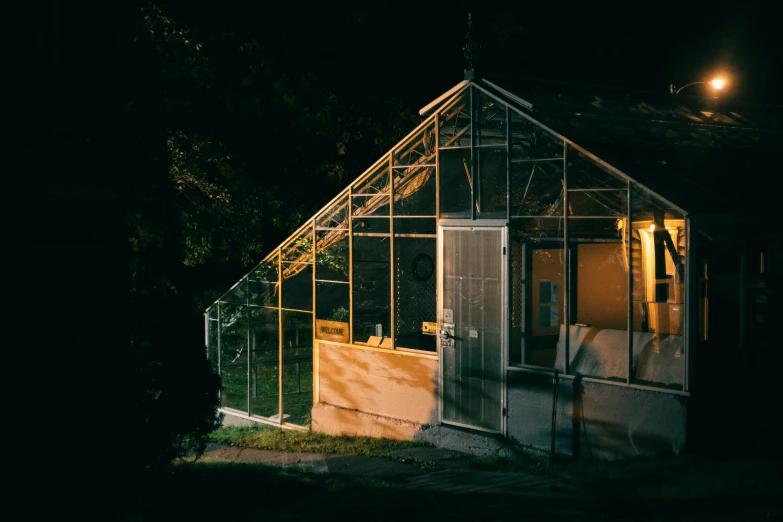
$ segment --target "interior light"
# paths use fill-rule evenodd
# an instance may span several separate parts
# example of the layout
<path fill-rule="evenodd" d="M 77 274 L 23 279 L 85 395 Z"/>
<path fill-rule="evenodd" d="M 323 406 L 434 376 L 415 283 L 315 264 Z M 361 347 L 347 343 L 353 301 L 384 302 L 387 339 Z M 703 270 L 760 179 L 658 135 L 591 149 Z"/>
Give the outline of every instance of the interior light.
<path fill-rule="evenodd" d="M 651 224 L 650 227 L 650 232 L 654 232 L 655 230 L 655 224 Z"/>

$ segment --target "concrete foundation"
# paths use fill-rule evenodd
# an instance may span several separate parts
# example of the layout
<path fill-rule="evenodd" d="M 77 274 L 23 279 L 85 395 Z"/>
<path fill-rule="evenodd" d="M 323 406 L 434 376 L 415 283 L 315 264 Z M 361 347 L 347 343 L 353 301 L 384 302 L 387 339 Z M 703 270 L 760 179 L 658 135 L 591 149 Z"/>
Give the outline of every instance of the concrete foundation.
<path fill-rule="evenodd" d="M 339 407 L 323 403 L 314 405 L 312 412 L 312 431 L 335 435 L 368 436 L 401 440 L 414 440 L 414 436 L 422 428 L 420 424 L 395 418 L 387 417 Z"/>
<path fill-rule="evenodd" d="M 489 456 L 493 455 L 508 458 L 512 458 L 519 454 L 514 444 L 509 440 L 497 435 L 453 427 L 446 425 L 436 425 L 432 426 L 422 426 L 415 434 L 413 440 L 430 443 L 437 447 L 468 453 L 480 456 Z"/>
<path fill-rule="evenodd" d="M 645 455 L 678 455 L 685 449 L 686 429 L 687 397 L 675 394 L 577 380 L 572 378 L 560 378 L 556 409 L 555 452 L 576 457 L 589 456 L 606 459 Z M 551 447 L 554 385 L 552 375 L 520 371 L 508 371 L 508 437 L 521 445 L 548 452 Z"/>

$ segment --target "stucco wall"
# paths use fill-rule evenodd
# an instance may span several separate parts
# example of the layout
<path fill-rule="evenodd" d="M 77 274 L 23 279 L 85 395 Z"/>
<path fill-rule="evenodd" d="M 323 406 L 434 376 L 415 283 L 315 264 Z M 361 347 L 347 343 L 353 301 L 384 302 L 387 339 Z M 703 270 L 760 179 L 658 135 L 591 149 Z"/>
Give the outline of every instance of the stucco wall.
<path fill-rule="evenodd" d="M 321 342 L 318 349 L 318 401 L 342 408 L 422 424 L 430 424 L 438 422 L 437 403 L 438 360 L 401 353 L 368 350 L 330 343 Z"/>
<path fill-rule="evenodd" d="M 559 453 L 599 458 L 616 458 L 626 456 L 679 454 L 684 450 L 685 440 L 687 398 L 681 395 L 637 389 L 592 382 L 577 382 L 573 379 L 560 378 L 556 417 L 555 450 Z M 523 445 L 549 452 L 551 446 L 553 395 L 554 388 L 552 375 L 512 370 L 508 372 L 508 436 Z"/>

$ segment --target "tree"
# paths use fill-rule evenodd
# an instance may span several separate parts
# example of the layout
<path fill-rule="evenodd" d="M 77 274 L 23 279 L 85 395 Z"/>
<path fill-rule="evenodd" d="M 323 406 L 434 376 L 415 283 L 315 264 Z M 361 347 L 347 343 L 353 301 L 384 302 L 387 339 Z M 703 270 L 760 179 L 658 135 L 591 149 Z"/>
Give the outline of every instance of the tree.
<path fill-rule="evenodd" d="M 416 119 L 398 102 L 386 99 L 379 107 L 394 114 L 388 119 L 371 117 L 340 101 L 330 85 L 312 73 L 299 71 L 252 34 L 235 32 L 208 18 L 189 15 L 197 26 L 186 23 L 188 12 L 176 18 L 154 3 L 141 8 L 127 88 L 128 144 L 134 153 L 127 166 L 135 174 L 129 197 L 132 359 L 136 382 L 134 418 L 140 438 L 149 444 L 139 446 L 140 460 L 155 465 L 203 448 L 204 436 L 214 425 L 218 381 L 206 367 L 203 351 L 198 349 L 201 317 L 182 312 L 198 308 L 199 313 L 246 270 L 363 170 L 399 135 L 407 133 Z"/>

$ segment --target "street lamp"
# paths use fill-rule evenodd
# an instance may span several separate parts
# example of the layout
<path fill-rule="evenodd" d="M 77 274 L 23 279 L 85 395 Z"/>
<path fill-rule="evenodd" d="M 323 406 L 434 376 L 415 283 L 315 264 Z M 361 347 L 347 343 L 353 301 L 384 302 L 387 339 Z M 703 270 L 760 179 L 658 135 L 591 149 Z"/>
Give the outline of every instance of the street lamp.
<path fill-rule="evenodd" d="M 716 78 L 710 81 L 698 81 L 689 83 L 681 87 L 677 88 L 672 84 L 670 84 L 670 93 L 675 94 L 675 95 L 687 87 L 698 84 L 705 84 L 710 83 L 714 89 L 719 90 L 723 88 L 725 84 L 725 80 L 718 78 Z"/>

